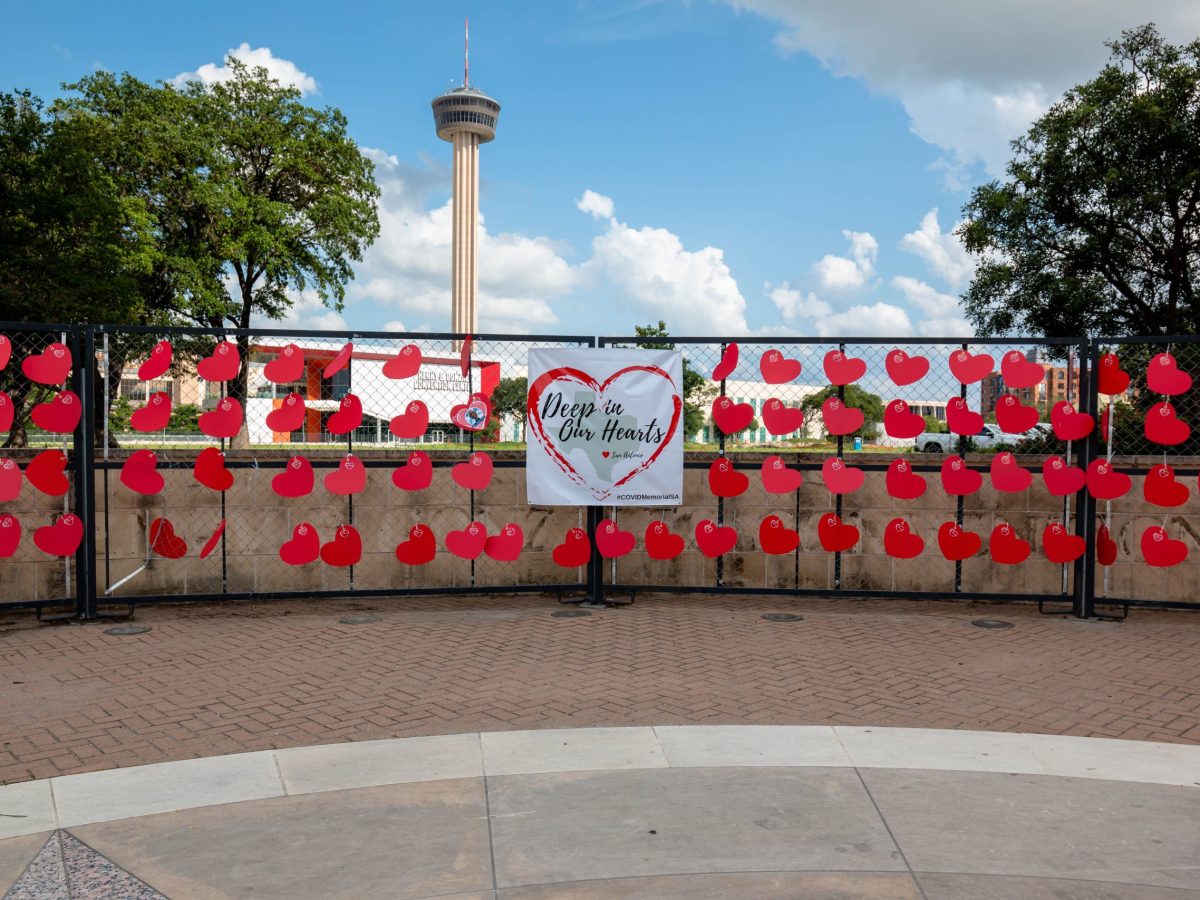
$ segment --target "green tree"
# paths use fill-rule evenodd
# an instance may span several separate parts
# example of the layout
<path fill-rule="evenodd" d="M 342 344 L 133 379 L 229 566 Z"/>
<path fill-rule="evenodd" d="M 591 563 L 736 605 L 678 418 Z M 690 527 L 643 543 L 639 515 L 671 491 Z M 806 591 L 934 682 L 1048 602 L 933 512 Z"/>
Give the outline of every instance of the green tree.
<path fill-rule="evenodd" d="M 948 423 L 932 415 L 924 415 L 925 431 L 931 433 L 949 433 Z"/>
<path fill-rule="evenodd" d="M 527 378 L 522 376 L 510 378 L 501 378 L 493 392 L 491 398 L 492 409 L 497 419 L 504 416 L 511 416 L 519 422 L 524 423 L 525 419 L 527 400 Z"/>
<path fill-rule="evenodd" d="M 864 424 L 849 436 L 860 436 L 866 441 L 876 437 L 878 433 L 877 425 L 883 421 L 884 405 L 882 398 L 851 383 L 844 388 L 844 402 L 847 406 L 858 408 L 864 412 Z M 801 407 L 804 411 L 806 421 L 820 421 L 820 411 L 823 404 L 829 397 L 838 395 L 838 387 L 830 385 L 819 391 L 804 398 L 801 403 Z"/>
<path fill-rule="evenodd" d="M 708 418 L 707 408 L 718 391 L 706 377 L 692 367 L 685 355 L 682 366 L 684 410 L 684 434 L 686 439 L 702 430 Z M 660 319 L 656 325 L 635 326 L 635 333 L 640 338 L 668 338 L 669 334 L 666 322 Z M 671 350 L 676 346 L 668 341 L 638 341 L 637 346 L 641 348 Z"/>

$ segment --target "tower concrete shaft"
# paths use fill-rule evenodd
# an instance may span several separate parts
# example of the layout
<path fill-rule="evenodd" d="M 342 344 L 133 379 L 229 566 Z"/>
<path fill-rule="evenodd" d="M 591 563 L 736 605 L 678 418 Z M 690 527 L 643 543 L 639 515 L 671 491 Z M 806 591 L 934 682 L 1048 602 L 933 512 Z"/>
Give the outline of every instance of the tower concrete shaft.
<path fill-rule="evenodd" d="M 452 136 L 453 156 L 452 217 L 452 292 L 451 331 L 474 334 L 478 329 L 478 260 L 477 247 L 478 241 L 479 135 L 466 131 L 455 131 Z"/>

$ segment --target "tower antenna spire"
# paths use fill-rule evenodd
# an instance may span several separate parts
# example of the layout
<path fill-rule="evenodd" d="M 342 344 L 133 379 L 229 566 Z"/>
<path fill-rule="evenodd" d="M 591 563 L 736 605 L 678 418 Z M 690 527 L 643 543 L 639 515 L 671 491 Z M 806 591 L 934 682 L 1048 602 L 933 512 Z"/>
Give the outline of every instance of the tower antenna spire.
<path fill-rule="evenodd" d="M 464 21 L 464 87 L 469 87 L 469 18 L 465 16 Z"/>

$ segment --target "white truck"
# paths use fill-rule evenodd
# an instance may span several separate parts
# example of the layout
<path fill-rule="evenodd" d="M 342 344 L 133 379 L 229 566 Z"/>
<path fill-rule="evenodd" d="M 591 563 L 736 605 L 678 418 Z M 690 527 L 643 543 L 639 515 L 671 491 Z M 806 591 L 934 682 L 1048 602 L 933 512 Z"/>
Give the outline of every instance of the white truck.
<path fill-rule="evenodd" d="M 960 436 L 952 433 L 943 433 L 923 432 L 915 438 L 915 448 L 917 452 L 934 453 L 950 453 L 956 451 Z M 973 448 L 979 450 L 992 448 L 1002 444 L 1013 445 L 1022 439 L 1023 435 L 1013 435 L 1005 433 L 995 424 L 984 424 L 982 432 L 971 437 Z"/>

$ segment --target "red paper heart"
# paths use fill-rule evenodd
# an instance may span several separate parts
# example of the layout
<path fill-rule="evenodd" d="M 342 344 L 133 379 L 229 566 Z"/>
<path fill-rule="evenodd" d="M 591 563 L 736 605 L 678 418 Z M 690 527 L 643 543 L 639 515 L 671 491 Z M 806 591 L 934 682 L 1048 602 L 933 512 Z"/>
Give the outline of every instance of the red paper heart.
<path fill-rule="evenodd" d="M 473 339 L 471 335 L 467 334 L 462 342 L 460 349 L 460 371 L 463 378 L 467 378 L 470 367 L 473 348 Z"/>
<path fill-rule="evenodd" d="M 1097 562 L 1103 566 L 1111 566 L 1116 560 L 1118 548 L 1116 543 L 1111 537 L 1108 526 L 1101 524 L 1097 532 L 1096 555 Z"/>
<path fill-rule="evenodd" d="M 280 405 L 267 414 L 265 421 L 268 428 L 272 431 L 278 433 L 289 433 L 300 429 L 305 423 L 307 412 L 304 400 L 299 393 L 292 392 L 280 401 Z"/>
<path fill-rule="evenodd" d="M 136 431 L 146 433 L 161 431 L 168 426 L 172 411 L 172 401 L 170 393 L 160 391 L 151 394 L 146 404 L 132 413 L 130 421 L 131 427 Z"/>
<path fill-rule="evenodd" d="M 992 484 L 994 489 L 1001 492 L 1020 492 L 1028 489 L 1032 482 L 1032 473 L 1020 465 L 1012 454 L 1008 452 L 1001 452 L 994 456 L 990 465 L 990 472 Z"/>
<path fill-rule="evenodd" d="M 764 460 L 761 467 L 761 478 L 764 489 L 769 493 L 779 494 L 792 492 L 798 489 L 803 483 L 803 476 L 801 471 L 789 468 L 779 455 L 771 455 Z"/>
<path fill-rule="evenodd" d="M 154 553 L 167 559 L 180 559 L 187 554 L 188 547 L 186 542 L 174 532 L 172 523 L 164 517 L 159 517 L 152 521 L 149 528 L 150 546 Z"/>
<path fill-rule="evenodd" d="M 452 406 L 450 416 L 451 421 L 466 430 L 477 432 L 482 430 L 486 427 L 491 416 L 491 403 L 483 393 L 473 393 L 470 397 L 468 403 Z"/>
<path fill-rule="evenodd" d="M 461 487 L 467 490 L 481 491 L 487 489 L 493 476 L 494 464 L 489 454 L 482 451 L 476 451 L 470 455 L 466 461 L 456 464 L 451 471 L 452 479 Z"/>
<path fill-rule="evenodd" d="M 419 491 L 428 488 L 432 482 L 433 472 L 433 466 L 429 455 L 422 451 L 411 451 L 405 464 L 395 469 L 392 474 L 392 481 L 397 488 L 408 491 Z"/>
<path fill-rule="evenodd" d="M 632 532 L 622 531 L 612 519 L 604 519 L 598 524 L 595 535 L 595 541 L 596 547 L 601 556 L 607 559 L 619 558 L 629 553 L 636 547 L 636 537 Z"/>
<path fill-rule="evenodd" d="M 645 547 L 649 558 L 657 560 L 667 560 L 675 558 L 683 552 L 685 544 L 684 538 L 680 535 L 671 533 L 666 523 L 661 521 L 650 522 L 647 527 L 644 538 Z"/>
<path fill-rule="evenodd" d="M 0 503 L 10 502 L 18 497 L 21 489 L 23 480 L 19 466 L 13 459 L 5 457 L 0 459 Z"/>
<path fill-rule="evenodd" d="M 1169 353 L 1160 353 L 1152 358 L 1147 369 L 1147 386 L 1153 394 L 1176 395 L 1184 393 L 1192 387 L 1192 379 L 1191 375 L 1179 369 L 1175 358 Z"/>
<path fill-rule="evenodd" d="M 942 464 L 940 474 L 943 487 L 946 493 L 957 496 L 963 496 L 972 494 L 978 491 L 982 485 L 982 472 L 969 468 L 965 461 L 958 455 L 953 455 L 946 458 Z"/>
<path fill-rule="evenodd" d="M 281 349 L 275 358 L 266 363 L 263 370 L 264 377 L 276 384 L 289 384 L 299 381 L 305 372 L 305 360 L 304 351 L 294 343 L 289 343 Z"/>
<path fill-rule="evenodd" d="M 457 557 L 469 560 L 473 560 L 482 554 L 487 538 L 486 528 L 480 522 L 472 521 L 465 529 L 457 531 L 453 530 L 445 534 L 444 542 L 447 550 Z"/>
<path fill-rule="evenodd" d="M 226 397 L 219 401 L 214 409 L 198 416 L 198 425 L 204 434 L 217 438 L 233 438 L 240 432 L 243 422 L 243 410 L 239 401 L 230 397 Z"/>
<path fill-rule="evenodd" d="M 22 530 L 19 520 L 11 514 L 0 515 L 0 559 L 9 558 L 14 555 L 19 545 L 22 534 Z"/>
<path fill-rule="evenodd" d="M 25 477 L 36 489 L 50 496 L 59 496 L 66 493 L 69 488 L 69 482 L 64 473 L 68 459 L 59 449 L 48 449 L 37 454 L 26 464 Z"/>
<path fill-rule="evenodd" d="M 1141 547 L 1143 556 L 1148 565 L 1155 567 L 1169 567 L 1177 565 L 1185 561 L 1188 555 L 1187 545 L 1182 541 L 1169 538 L 1166 531 L 1160 526 L 1151 526 L 1144 531 L 1141 540 Z"/>
<path fill-rule="evenodd" d="M 1101 413 L 1099 424 L 1099 437 L 1100 441 L 1107 443 L 1110 437 L 1110 416 L 1111 406 L 1106 406 Z"/>
<path fill-rule="evenodd" d="M 584 565 L 588 562 L 591 556 L 591 545 L 586 533 L 581 528 L 572 528 L 567 531 L 564 542 L 554 547 L 552 551 L 552 557 L 555 563 L 564 568 L 572 568 Z"/>
<path fill-rule="evenodd" d="M 829 396 L 822 405 L 822 415 L 826 431 L 831 435 L 837 436 L 849 434 L 860 428 L 864 421 L 864 412 L 858 408 L 846 406 L 842 400 L 835 396 Z"/>
<path fill-rule="evenodd" d="M 798 360 L 786 358 L 778 350 L 770 349 L 760 357 L 760 371 L 765 382 L 769 384 L 782 384 L 790 382 L 800 375 L 802 370 L 802 365 Z"/>
<path fill-rule="evenodd" d="M 81 519 L 73 514 L 63 514 L 58 516 L 54 524 L 37 528 L 34 533 L 34 543 L 37 548 L 50 555 L 64 557 L 75 554 L 82 540 L 83 534 L 83 524 Z"/>
<path fill-rule="evenodd" d="M 223 382 L 231 380 L 239 373 L 241 362 L 237 344 L 228 340 L 217 344 L 210 356 L 199 361 L 197 365 L 197 373 L 205 380 L 211 382 Z"/>
<path fill-rule="evenodd" d="M 202 548 L 199 555 L 200 559 L 206 559 L 217 547 L 226 528 L 226 520 L 222 518 L 211 535 Z"/>
<path fill-rule="evenodd" d="M 818 539 L 823 549 L 828 552 L 845 552 L 857 544 L 860 536 L 859 529 L 855 526 L 841 522 L 840 517 L 833 513 L 826 513 L 821 516 L 818 522 Z"/>
<path fill-rule="evenodd" d="M 994 528 L 989 541 L 989 551 L 994 562 L 1005 564 L 1018 564 L 1026 560 L 1030 554 L 1031 550 L 1030 544 L 1018 537 L 1010 524 L 1006 523 L 1001 523 Z"/>
<path fill-rule="evenodd" d="M 351 432 L 361 425 L 363 418 L 363 410 L 361 400 L 352 393 L 347 393 L 340 401 L 338 410 L 329 416 L 326 423 L 326 428 L 329 433 L 335 435 L 341 435 Z"/>
<path fill-rule="evenodd" d="M 952 561 L 960 561 L 971 557 L 978 553 L 982 544 L 981 536 L 976 533 L 965 530 L 955 522 L 945 522 L 939 527 L 938 536 L 939 548 L 946 559 Z"/>
<path fill-rule="evenodd" d="M 925 493 L 927 486 L 926 480 L 914 472 L 909 462 L 901 458 L 897 458 L 889 465 L 885 478 L 885 487 L 888 495 L 896 499 L 908 500 L 918 498 Z"/>
<path fill-rule="evenodd" d="M 315 478 L 314 472 L 310 462 L 304 456 L 293 456 L 289 460 L 283 472 L 273 477 L 272 482 L 272 489 L 277 495 L 287 498 L 296 498 L 310 494 L 314 488 Z"/>
<path fill-rule="evenodd" d="M 323 370 L 322 375 L 322 379 L 330 379 L 338 372 L 345 368 L 350 361 L 353 350 L 353 343 L 347 342 L 344 346 L 326 365 Z"/>
<path fill-rule="evenodd" d="M 165 484 L 163 475 L 157 471 L 157 457 L 153 450 L 142 449 L 134 452 L 127 458 L 121 470 L 120 481 L 131 490 L 144 495 L 153 495 L 162 491 Z"/>
<path fill-rule="evenodd" d="M 1039 420 L 1038 408 L 1031 406 L 1027 407 L 1022 405 L 1018 397 L 1012 394 L 1003 394 L 997 402 L 996 411 L 996 420 L 1002 431 L 1011 434 L 1022 434 L 1033 428 Z"/>
<path fill-rule="evenodd" d="M 234 477 L 231 471 L 226 468 L 224 462 L 224 454 L 216 448 L 209 447 L 202 450 L 198 455 L 194 464 L 193 475 L 194 479 L 204 486 L 217 491 L 226 491 L 234 484 Z"/>
<path fill-rule="evenodd" d="M 767 515 L 761 523 L 759 530 L 759 542 L 764 552 L 771 555 L 780 555 L 792 553 L 799 547 L 800 541 L 799 533 L 786 527 L 778 515 Z"/>
<path fill-rule="evenodd" d="M 762 422 L 767 431 L 773 435 L 783 435 L 799 431 L 803 428 L 804 414 L 802 408 L 786 406 L 780 399 L 771 398 L 762 405 Z"/>
<path fill-rule="evenodd" d="M 22 371 L 28 379 L 40 384 L 53 386 L 60 385 L 68 378 L 72 365 L 72 353 L 64 344 L 55 342 L 49 345 L 39 354 L 31 355 L 22 361 Z"/>
<path fill-rule="evenodd" d="M 1121 368 L 1119 359 L 1114 353 L 1106 353 L 1101 358 L 1099 368 L 1099 393 L 1111 396 L 1122 394 L 1128 388 L 1130 381 L 1130 375 Z"/>
<path fill-rule="evenodd" d="M 754 417 L 753 407 L 748 403 L 735 404 L 732 399 L 726 396 L 722 396 L 714 399 L 712 406 L 711 419 L 724 434 L 732 434 L 742 430 L 749 426 Z"/>
<path fill-rule="evenodd" d="M 170 368 L 173 358 L 173 349 L 171 343 L 164 338 L 156 343 L 147 359 L 140 364 L 137 373 L 138 380 L 147 381 L 156 379 L 163 375 Z"/>
<path fill-rule="evenodd" d="M 337 469 L 327 474 L 324 480 L 324 487 L 331 493 L 344 496 L 359 493 L 365 488 L 367 476 L 366 468 L 356 455 L 347 453 L 341 461 Z"/>
<path fill-rule="evenodd" d="M 0 334 L 0 371 L 3 371 L 7 366 L 10 360 L 12 348 L 11 341 L 7 335 Z"/>
<path fill-rule="evenodd" d="M 1043 478 L 1048 491 L 1055 496 L 1064 496 L 1075 493 L 1084 488 L 1086 481 L 1086 473 L 1080 467 L 1068 465 L 1061 456 L 1052 456 L 1044 461 L 1042 468 Z"/>
<path fill-rule="evenodd" d="M 1173 468 L 1165 464 L 1155 464 L 1143 479 L 1143 494 L 1146 501 L 1157 506 L 1170 508 L 1182 505 L 1189 499 L 1190 491 L 1186 484 L 1176 480 Z"/>
<path fill-rule="evenodd" d="M 317 531 L 310 523 L 302 522 L 293 529 L 292 538 L 281 546 L 279 550 L 279 557 L 285 564 L 297 566 L 307 564 L 316 560 L 320 552 L 320 541 Z"/>
<path fill-rule="evenodd" d="M 717 381 L 723 381 L 736 369 L 739 358 L 739 347 L 737 343 L 730 343 L 726 347 L 722 354 L 721 358 L 717 365 L 714 369 L 712 375 L 712 380 Z"/>
<path fill-rule="evenodd" d="M 846 465 L 845 461 L 839 457 L 829 457 L 822 463 L 822 475 L 825 486 L 833 494 L 844 494 L 851 493 L 861 488 L 865 480 L 865 475 L 862 469 Z"/>
<path fill-rule="evenodd" d="M 1090 434 L 1095 426 L 1095 421 L 1089 414 L 1076 411 L 1073 405 L 1066 401 L 1060 401 L 1052 407 L 1050 419 L 1054 433 L 1061 440 L 1067 441 L 1080 440 Z"/>
<path fill-rule="evenodd" d="M 426 524 L 418 523 L 410 528 L 408 538 L 396 546 L 395 554 L 398 560 L 407 565 L 423 565 L 432 561 L 436 554 L 436 537 Z"/>
<path fill-rule="evenodd" d="M 335 567 L 345 567 L 355 565 L 362 559 L 362 541 L 359 532 L 351 525 L 343 524 L 335 532 L 333 540 L 322 545 L 320 549 L 320 558 L 328 565 Z"/>
<path fill-rule="evenodd" d="M 731 461 L 725 457 L 719 457 L 711 463 L 708 475 L 709 486 L 712 493 L 718 497 L 734 497 L 740 495 L 747 489 L 749 481 L 748 477 L 735 469 Z"/>
<path fill-rule="evenodd" d="M 912 532 L 909 523 L 902 517 L 893 518 L 887 525 L 884 534 L 884 545 L 886 554 L 892 558 L 910 559 L 920 555 L 924 549 L 924 539 Z"/>
<path fill-rule="evenodd" d="M 903 350 L 897 348 L 889 352 L 885 359 L 885 367 L 889 376 L 896 385 L 903 386 L 914 383 L 922 378 L 928 373 L 930 364 L 927 358 L 920 356 L 910 356 Z"/>
<path fill-rule="evenodd" d="M 488 537 L 484 546 L 484 553 L 492 559 L 503 562 L 513 562 L 519 557 L 523 547 L 524 539 L 523 532 L 519 525 L 512 523 L 508 523 L 496 534 Z"/>
<path fill-rule="evenodd" d="M 1045 379 L 1045 371 L 1039 363 L 1027 361 L 1024 353 L 1018 350 L 1010 350 L 1003 354 L 1001 361 L 1001 373 L 1006 387 L 1010 389 L 1018 389 L 1031 388 Z"/>
<path fill-rule="evenodd" d="M 983 430 L 984 418 L 982 414 L 970 410 L 966 400 L 961 397 L 955 397 L 948 400 L 946 415 L 948 428 L 951 433 L 970 436 L 978 434 Z"/>
<path fill-rule="evenodd" d="M 1174 407 L 1170 402 L 1164 401 L 1153 405 L 1147 412 L 1144 423 L 1144 433 L 1146 438 L 1155 443 L 1168 446 L 1177 445 L 1187 440 L 1191 431 L 1190 424 L 1178 418 Z"/>
<path fill-rule="evenodd" d="M 73 432 L 78 425 L 81 417 L 81 406 L 78 396 L 73 391 L 65 390 L 59 392 L 51 401 L 36 404 L 31 411 L 31 419 L 34 425 L 47 432 L 67 434 Z"/>
<path fill-rule="evenodd" d="M 418 400 L 412 400 L 407 406 L 405 412 L 392 418 L 389 424 L 389 431 L 397 437 L 404 439 L 414 439 L 423 435 L 427 428 L 429 420 L 429 412 L 425 402 Z"/>
<path fill-rule="evenodd" d="M 14 415 L 15 411 L 11 399 L 7 393 L 0 391 L 0 432 L 8 431 L 11 427 L 14 420 Z"/>
<path fill-rule="evenodd" d="M 896 399 L 886 405 L 884 415 L 884 423 L 885 431 L 889 436 L 899 439 L 909 439 L 914 438 L 925 430 L 925 422 L 923 417 L 910 411 L 908 404 L 903 399 Z"/>
<path fill-rule="evenodd" d="M 1042 539 L 1043 551 L 1047 559 L 1053 563 L 1062 564 L 1072 562 L 1082 556 L 1085 550 L 1085 539 L 1081 536 L 1069 533 L 1060 522 L 1052 522 L 1044 529 Z"/>
<path fill-rule="evenodd" d="M 403 379 L 413 376 L 420 370 L 423 358 L 421 348 L 414 344 L 408 344 L 401 349 L 396 356 L 386 362 L 382 370 L 384 376 L 391 379 Z"/>
<path fill-rule="evenodd" d="M 826 353 L 823 360 L 823 366 L 826 376 L 831 384 L 837 386 L 843 386 L 858 380 L 865 374 L 867 367 L 865 360 L 846 356 L 842 351 L 834 349 Z"/>
<path fill-rule="evenodd" d="M 989 354 L 983 353 L 976 355 L 971 355 L 968 350 L 960 349 L 951 353 L 949 359 L 949 368 L 956 379 L 963 384 L 969 384 L 980 381 L 991 373 L 994 368 L 994 360 Z"/>
<path fill-rule="evenodd" d="M 733 550 L 737 542 L 737 531 L 730 526 L 718 526 L 710 520 L 705 519 L 697 523 L 694 532 L 696 543 L 701 552 L 708 558 L 715 558 Z"/>
<path fill-rule="evenodd" d="M 1114 469 L 1111 463 L 1101 459 L 1096 459 L 1089 464 L 1086 475 L 1087 488 L 1095 499 L 1106 500 L 1115 499 L 1124 495 L 1131 489 L 1131 480 L 1129 476 Z"/>

